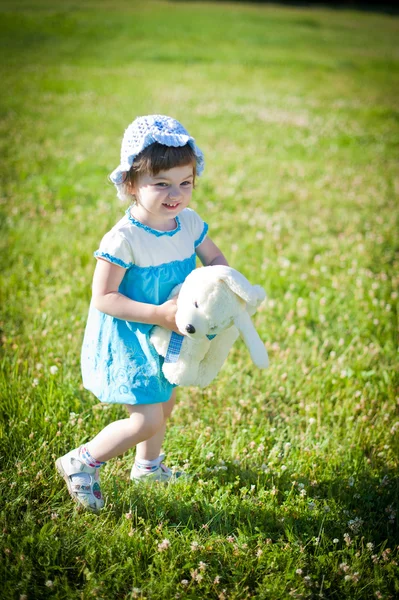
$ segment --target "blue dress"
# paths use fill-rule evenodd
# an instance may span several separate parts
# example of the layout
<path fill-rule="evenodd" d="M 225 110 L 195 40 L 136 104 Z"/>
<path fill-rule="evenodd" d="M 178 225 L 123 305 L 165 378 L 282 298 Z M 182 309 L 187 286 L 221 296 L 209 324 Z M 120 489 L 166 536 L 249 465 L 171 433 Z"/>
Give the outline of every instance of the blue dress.
<path fill-rule="evenodd" d="M 163 359 L 156 352 L 149 340 L 149 332 L 153 326 L 119 319 L 100 312 L 91 303 L 83 342 L 81 358 L 83 385 L 95 395 L 102 403 L 149 404 L 168 401 L 175 386 L 166 380 L 162 372 Z M 130 215 L 130 210 L 103 238 L 95 256 L 123 267 L 126 271 L 118 291 L 135 301 L 159 305 L 167 300 L 173 288 L 184 281 L 187 276 L 196 266 L 196 249 L 206 237 L 208 225 L 191 209 L 185 208 L 176 219 L 176 229 L 167 232 L 155 230 L 140 223 Z"/>

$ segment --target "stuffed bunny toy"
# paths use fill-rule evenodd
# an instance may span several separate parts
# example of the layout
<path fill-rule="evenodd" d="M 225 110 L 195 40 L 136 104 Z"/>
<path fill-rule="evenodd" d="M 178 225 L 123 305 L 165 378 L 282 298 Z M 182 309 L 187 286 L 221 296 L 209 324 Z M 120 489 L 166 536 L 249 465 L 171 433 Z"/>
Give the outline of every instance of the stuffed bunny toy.
<path fill-rule="evenodd" d="M 216 377 L 236 339 L 240 334 L 248 348 L 254 364 L 260 368 L 268 368 L 268 357 L 267 352 L 250 318 L 267 295 L 259 285 L 252 286 L 242 274 L 234 269 L 226 266 L 210 266 L 196 269 L 189 274 L 183 284 L 173 289 L 170 298 L 178 294 L 177 303 L 176 324 L 182 336 L 156 325 L 151 332 L 150 339 L 159 355 L 165 358 L 162 369 L 165 376 L 172 384 L 183 386 L 194 386 L 205 387 Z"/>

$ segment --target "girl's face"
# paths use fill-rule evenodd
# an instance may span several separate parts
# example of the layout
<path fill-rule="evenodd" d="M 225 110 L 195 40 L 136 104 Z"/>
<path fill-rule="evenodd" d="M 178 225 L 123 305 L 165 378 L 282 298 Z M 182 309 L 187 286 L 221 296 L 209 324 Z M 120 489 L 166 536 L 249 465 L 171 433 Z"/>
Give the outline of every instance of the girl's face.
<path fill-rule="evenodd" d="M 156 175 L 139 175 L 137 182 L 131 189 L 133 195 L 135 195 L 137 204 L 133 208 L 134 216 L 139 219 L 143 223 L 158 229 L 162 229 L 171 225 L 171 220 L 175 218 L 181 211 L 189 205 L 192 196 L 194 175 L 192 165 L 176 167 L 169 170 L 161 171 Z"/>

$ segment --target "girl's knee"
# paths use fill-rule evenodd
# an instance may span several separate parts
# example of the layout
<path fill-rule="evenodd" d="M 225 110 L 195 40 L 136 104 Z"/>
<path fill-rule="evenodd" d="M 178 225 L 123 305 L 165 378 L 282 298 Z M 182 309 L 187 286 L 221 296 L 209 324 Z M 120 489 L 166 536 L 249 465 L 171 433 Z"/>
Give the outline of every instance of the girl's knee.
<path fill-rule="evenodd" d="M 156 434 L 162 427 L 164 422 L 164 415 L 161 405 L 143 405 L 145 406 L 131 407 L 129 411 L 131 420 L 134 428 L 138 427 L 145 436 L 149 438 Z"/>

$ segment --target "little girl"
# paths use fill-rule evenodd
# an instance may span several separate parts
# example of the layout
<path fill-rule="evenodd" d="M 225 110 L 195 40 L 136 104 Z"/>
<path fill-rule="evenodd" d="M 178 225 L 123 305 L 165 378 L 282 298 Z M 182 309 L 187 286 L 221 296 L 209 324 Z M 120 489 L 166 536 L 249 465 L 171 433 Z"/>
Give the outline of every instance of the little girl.
<path fill-rule="evenodd" d="M 93 279 L 92 298 L 82 349 L 82 370 L 84 386 L 102 402 L 124 404 L 130 416 L 108 425 L 90 441 L 66 454 L 56 461 L 57 470 L 65 480 L 70 494 L 79 503 L 96 513 L 105 505 L 100 488 L 99 469 L 105 462 L 136 446 L 136 455 L 130 478 L 138 482 L 150 479 L 168 481 L 178 476 L 163 464 L 160 452 L 165 433 L 166 422 L 172 411 L 176 395 L 175 387 L 164 378 L 161 368 L 163 359 L 158 356 L 149 340 L 150 329 L 156 324 L 177 332 L 175 318 L 177 300 L 167 300 L 172 289 L 183 281 L 196 265 L 196 254 L 204 266 L 228 264 L 222 253 L 207 235 L 208 226 L 189 206 L 196 177 L 202 173 L 204 166 L 203 154 L 185 128 L 175 119 L 160 115 L 137 117 L 125 131 L 121 148 L 121 163 L 110 176 L 120 199 L 133 202 L 123 218 L 104 236 L 95 255 L 97 262 Z"/>

